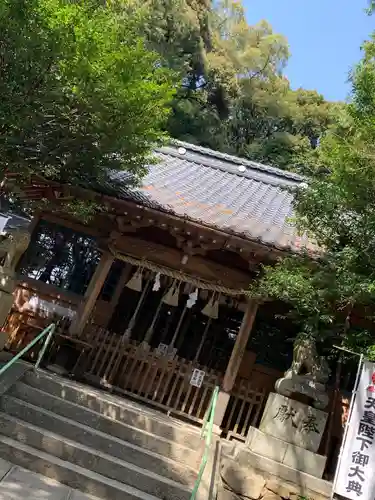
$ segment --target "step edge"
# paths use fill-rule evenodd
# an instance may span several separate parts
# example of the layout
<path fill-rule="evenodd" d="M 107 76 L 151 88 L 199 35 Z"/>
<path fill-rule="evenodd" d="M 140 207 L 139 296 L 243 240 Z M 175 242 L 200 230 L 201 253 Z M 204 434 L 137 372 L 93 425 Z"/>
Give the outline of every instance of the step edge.
<path fill-rule="evenodd" d="M 33 377 L 46 378 L 54 383 L 68 386 L 70 388 L 78 392 L 81 390 L 90 395 L 96 397 L 100 400 L 137 414 L 138 406 L 142 408 L 145 411 L 141 404 L 132 402 L 105 392 L 83 383 L 70 380 L 58 375 L 50 373 L 44 370 L 41 370 L 37 373 L 29 372 L 25 375 L 30 375 Z M 160 415 L 152 410 L 148 412 L 145 413 L 149 413 L 162 425 L 180 428 L 181 427 L 188 426 L 189 428 L 184 430 L 185 433 L 199 436 L 200 429 L 191 424 L 183 424 L 178 420 L 160 412 Z M 168 422 L 164 421 L 168 418 Z"/>
<path fill-rule="evenodd" d="M 36 449 L 30 446 L 3 435 L 0 435 L 0 442 L 14 449 L 23 451 L 32 455 L 40 458 L 51 463 L 70 470 L 75 471 L 82 475 L 89 477 L 89 478 L 107 485 L 116 488 L 120 491 L 131 494 L 143 500 L 160 500 L 159 498 L 142 491 L 113 479 L 109 478 L 98 473 L 54 456 L 44 451 Z"/>
<path fill-rule="evenodd" d="M 78 449 L 84 451 L 85 453 L 94 455 L 110 463 L 115 463 L 131 471 L 153 479 L 154 480 L 162 483 L 188 492 L 191 489 L 182 484 L 165 477 L 159 475 L 153 472 L 128 462 L 119 458 L 114 457 L 106 453 L 74 441 L 54 432 L 46 430 L 19 418 L 7 415 L 6 413 L 0 412 L 0 416 L 4 416 L 10 421 L 21 425 L 25 428 L 28 428 L 48 438 L 58 440 L 56 441 L 61 441 L 74 449 Z M 39 451 L 46 453 L 43 449 Z M 33 448 L 38 451 L 40 449 Z"/>
<path fill-rule="evenodd" d="M 70 401 L 62 398 L 53 394 L 41 390 L 33 386 L 31 386 L 23 382 L 19 382 L 19 383 L 15 385 L 7 395 L 8 396 L 14 397 L 23 401 L 28 402 L 28 401 L 20 398 L 13 394 L 13 390 L 17 390 L 17 388 L 21 385 L 25 387 L 30 388 L 38 393 L 41 393 L 61 402 L 65 403 L 66 405 L 81 409 L 90 413 L 96 416 L 117 424 L 143 433 L 149 436 L 154 436 L 164 442 L 168 444 L 172 443 L 182 448 L 191 452 L 194 452 L 195 450 L 184 445 L 180 443 L 176 443 L 162 436 L 156 435 L 158 434 L 153 434 L 147 431 L 123 422 L 111 418 L 87 407 Z"/>
<path fill-rule="evenodd" d="M 139 452 L 152 457 L 158 459 L 167 464 L 170 463 L 181 465 L 181 467 L 188 468 L 195 474 L 196 470 L 185 464 L 176 460 L 134 444 L 91 427 L 84 424 L 63 416 L 44 408 L 38 406 L 13 396 L 6 395 L 1 399 L 6 403 L 7 400 L 14 401 L 19 405 L 28 408 L 37 413 L 41 413 L 45 415 L 56 419 L 67 424 L 95 435 L 95 434 L 111 442 Z M 13 418 L 31 425 L 36 425 L 6 412 L 6 408 L 2 410 L 0 408 L 0 415 L 5 415 Z M 158 439 L 159 437 L 152 434 L 146 433 L 144 434 L 154 436 Z M 66 437 L 61 434 L 64 439 Z M 141 429 L 140 432 L 144 432 Z M 120 459 L 118 457 L 112 457 Z"/>

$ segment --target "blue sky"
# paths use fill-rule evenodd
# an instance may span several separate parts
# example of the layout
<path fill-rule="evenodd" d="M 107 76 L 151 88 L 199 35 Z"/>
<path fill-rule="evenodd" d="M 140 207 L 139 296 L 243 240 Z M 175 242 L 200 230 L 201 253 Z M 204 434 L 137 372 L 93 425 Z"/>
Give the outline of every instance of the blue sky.
<path fill-rule="evenodd" d="M 375 28 L 375 14 L 369 18 L 364 12 L 367 0 L 244 0 L 248 21 L 252 24 L 262 19 L 268 20 L 273 27 L 274 31 L 282 34 L 287 37 L 290 47 L 291 57 L 285 72 L 290 81 L 293 88 L 301 87 L 317 90 L 330 100 L 342 100 L 347 97 L 350 87 L 347 82 L 347 76 L 350 69 L 361 57 L 360 45 Z"/>

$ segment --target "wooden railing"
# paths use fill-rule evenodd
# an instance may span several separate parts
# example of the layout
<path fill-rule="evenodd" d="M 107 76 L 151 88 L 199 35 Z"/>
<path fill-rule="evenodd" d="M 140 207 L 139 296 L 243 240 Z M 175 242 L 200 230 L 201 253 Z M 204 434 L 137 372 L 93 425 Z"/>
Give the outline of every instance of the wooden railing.
<path fill-rule="evenodd" d="M 82 375 L 89 382 L 109 387 L 116 392 L 130 396 L 196 423 L 202 423 L 216 386 L 221 386 L 222 374 L 198 365 L 177 356 L 172 358 L 162 354 L 156 349 L 146 349 L 139 343 L 129 340 L 123 342 L 121 336 L 100 328 L 90 328 L 79 338 L 70 336 L 62 326 L 58 324 L 48 358 L 55 349 L 59 342 L 65 339 L 76 345 L 78 356 L 73 372 L 82 365 Z M 264 377 L 261 369 L 257 366 L 247 378 L 238 377 L 230 395 L 230 399 L 222 427 L 224 437 L 245 442 L 251 426 L 257 427 L 261 418 L 262 412 L 272 385 L 265 383 L 269 380 Z M 39 318 L 14 312 L 10 315 L 20 326 L 18 333 L 8 339 L 8 349 L 24 357 L 25 348 L 29 343 L 33 344 L 25 355 L 31 361 L 37 362 L 41 346 L 35 339 L 40 336 L 43 326 Z M 330 479 L 335 467 L 345 421 L 345 411 L 348 401 L 340 395 L 334 415 L 333 437 L 328 456 L 325 478 Z M 204 377 L 199 387 L 191 384 L 192 374 L 197 369 L 204 371 Z M 326 453 L 325 439 L 323 439 L 320 450 L 322 454 Z"/>
<path fill-rule="evenodd" d="M 61 331 L 62 327 L 62 316 L 53 312 L 54 306 L 58 309 L 63 308 L 70 311 L 76 310 L 80 302 L 81 298 L 74 294 L 59 291 L 56 287 L 26 278 L 20 281 L 14 292 L 15 302 L 4 326 L 4 330 L 8 333 L 7 349 L 13 352 L 17 352 L 27 345 L 30 341 L 48 325 L 52 322 L 60 323 L 58 330 Z M 39 308 L 28 307 L 28 302 L 32 296 L 37 296 L 40 304 Z M 33 358 L 33 351 L 31 350 L 28 357 Z M 66 319 L 63 323 L 67 324 L 70 319 Z M 50 306 L 47 311 L 46 306 Z"/>
<path fill-rule="evenodd" d="M 221 384 L 222 377 L 220 373 L 199 366 L 177 356 L 172 359 L 166 355 L 161 354 L 157 349 L 146 348 L 141 344 L 127 340 L 123 341 L 120 336 L 101 329 L 91 332 L 91 341 L 92 349 L 87 363 L 86 378 L 102 385 L 111 387 L 116 391 L 130 395 L 174 414 L 179 415 L 199 423 L 203 421 L 210 400 L 215 387 Z M 191 383 L 194 370 L 204 370 L 204 377 L 199 387 Z"/>
<path fill-rule="evenodd" d="M 261 390 L 255 388 L 251 381 L 243 378 L 237 378 L 235 386 L 232 390 L 227 412 L 224 418 L 223 425 L 224 434 L 230 439 L 234 438 L 241 441 L 246 441 L 246 439 L 250 426 L 256 427 L 260 418 L 268 393 L 265 389 Z"/>
<path fill-rule="evenodd" d="M 68 327 L 69 322 L 62 321 L 61 318 L 54 315 L 47 317 L 43 317 L 31 311 L 20 312 L 13 309 L 10 314 L 4 327 L 4 331 L 8 332 L 8 338 L 6 344 L 6 349 L 11 352 L 16 353 L 21 350 L 32 341 L 32 339 L 36 336 L 53 321 L 58 322 L 57 331 L 60 333 L 65 331 Z M 36 351 L 32 350 L 28 351 L 28 356 L 31 360 L 35 358 L 35 353 L 39 348 L 38 343 L 35 347 Z"/>

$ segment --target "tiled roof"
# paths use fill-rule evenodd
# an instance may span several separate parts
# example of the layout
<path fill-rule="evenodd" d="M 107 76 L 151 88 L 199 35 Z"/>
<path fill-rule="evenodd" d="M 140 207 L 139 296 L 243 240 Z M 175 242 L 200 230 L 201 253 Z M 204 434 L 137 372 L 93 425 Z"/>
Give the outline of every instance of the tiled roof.
<path fill-rule="evenodd" d="M 156 150 L 157 163 L 148 167 L 148 174 L 143 178 L 141 187 L 129 188 L 129 174 L 122 172 L 111 173 L 110 182 L 106 183 L 104 190 L 122 199 L 132 200 L 155 209 L 164 211 L 216 229 L 283 250 L 297 251 L 308 244 L 307 239 L 299 237 L 290 219 L 293 215 L 293 196 L 288 188 L 296 187 L 303 182 L 303 178 L 295 174 L 193 145 L 175 141 L 173 145 Z"/>

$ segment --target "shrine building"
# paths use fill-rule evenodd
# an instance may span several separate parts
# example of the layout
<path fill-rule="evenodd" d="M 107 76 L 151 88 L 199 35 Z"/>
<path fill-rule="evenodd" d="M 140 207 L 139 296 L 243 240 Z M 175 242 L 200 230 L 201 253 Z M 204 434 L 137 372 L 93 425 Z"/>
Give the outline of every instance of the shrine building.
<path fill-rule="evenodd" d="M 9 334 L 7 348 L 16 353 L 52 321 L 58 322 L 58 333 L 48 354 L 48 363 L 51 368 L 84 382 L 139 401 L 193 423 L 201 424 L 215 386 L 221 387 L 214 422 L 224 438 L 245 442 L 250 428 L 258 426 L 269 393 L 273 391 L 275 383 L 291 365 L 295 327 L 284 318 L 284 304 L 269 302 L 258 304 L 247 296 L 249 285 L 258 277 L 263 265 L 275 263 L 280 257 L 308 248 L 309 242 L 299 236 L 291 220 L 293 213 L 293 191 L 305 180 L 299 175 L 178 141 L 155 151 L 156 162 L 150 166 L 140 185 L 134 185 L 128 172 L 109 172 L 107 180 L 94 185 L 70 186 L 33 178 L 20 195 L 28 200 L 49 199 L 49 210 L 38 212 L 30 223 L 30 243 L 18 265 L 14 305 L 4 328 Z M 73 200 L 93 201 L 102 208 L 88 223 L 64 213 L 64 204 Z M 338 418 L 329 407 L 332 419 Z"/>

